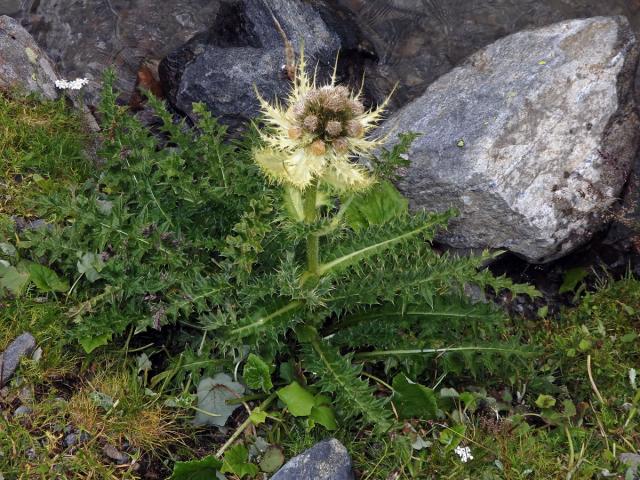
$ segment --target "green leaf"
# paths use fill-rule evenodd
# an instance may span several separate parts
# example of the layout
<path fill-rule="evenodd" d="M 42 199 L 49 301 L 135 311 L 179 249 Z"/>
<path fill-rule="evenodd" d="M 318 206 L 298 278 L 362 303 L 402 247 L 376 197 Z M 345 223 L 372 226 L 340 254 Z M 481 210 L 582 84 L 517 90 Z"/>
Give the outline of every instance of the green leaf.
<path fill-rule="evenodd" d="M 28 267 L 31 279 L 39 290 L 46 292 L 65 292 L 69 289 L 69 285 L 67 281 L 59 278 L 57 274 L 52 270 L 42 265 L 34 263 L 30 263 Z"/>
<path fill-rule="evenodd" d="M 452 451 L 459 445 L 463 438 L 466 429 L 463 424 L 458 424 L 454 426 L 441 431 L 438 439 L 440 443 L 444 446 L 446 451 Z"/>
<path fill-rule="evenodd" d="M 283 195 L 283 202 L 285 209 L 285 211 L 291 219 L 301 223 L 304 219 L 304 209 L 302 192 L 296 188 L 288 186 L 284 188 Z"/>
<path fill-rule="evenodd" d="M 243 377 L 248 387 L 254 390 L 262 390 L 267 393 L 273 386 L 271 379 L 269 366 L 259 357 L 252 353 L 250 353 L 244 367 L 243 373 Z"/>
<path fill-rule="evenodd" d="M 303 358 L 308 371 L 313 372 L 315 382 L 313 386 L 319 388 L 321 392 L 333 394 L 334 404 L 345 421 L 362 415 L 361 422 L 373 426 L 378 431 L 385 431 L 391 426 L 390 411 L 386 405 L 388 399 L 377 397 L 371 385 L 361 377 L 362 365 L 352 363 L 352 354 L 344 354 L 337 348 L 320 339 L 315 339 L 311 343 L 302 345 Z"/>
<path fill-rule="evenodd" d="M 334 410 L 330 406 L 326 405 L 314 405 L 311 410 L 309 417 L 309 419 L 316 423 L 320 424 L 328 430 L 332 431 L 337 430 L 338 426 L 336 420 Z"/>
<path fill-rule="evenodd" d="M 437 403 L 436 396 L 433 390 L 411 381 L 403 374 L 399 374 L 394 377 L 392 384 L 394 391 L 394 395 L 393 400 L 399 415 L 402 419 L 416 418 L 428 420 L 436 418 L 437 410 Z"/>
<path fill-rule="evenodd" d="M 556 403 L 556 399 L 553 397 L 549 395 L 544 394 L 540 394 L 536 400 L 535 403 L 540 409 L 545 409 L 552 408 Z"/>
<path fill-rule="evenodd" d="M 466 409 L 468 409 L 472 411 L 475 409 L 477 400 L 475 396 L 470 392 L 462 392 L 464 393 L 460 394 L 460 399 L 463 403 Z"/>
<path fill-rule="evenodd" d="M 304 305 L 302 301 L 292 301 L 274 311 L 269 312 L 261 310 L 250 317 L 247 323 L 230 331 L 231 336 L 245 337 L 250 335 L 256 333 L 270 323 L 281 317 L 289 317 L 294 312 Z"/>
<path fill-rule="evenodd" d="M 294 381 L 289 385 L 278 390 L 277 394 L 279 398 L 286 406 L 291 414 L 297 417 L 310 415 L 311 411 L 315 404 L 314 396 L 308 391 L 302 387 L 299 383 Z"/>
<path fill-rule="evenodd" d="M 274 446 L 270 446 L 263 455 L 261 460 L 259 464 L 261 470 L 266 473 L 272 473 L 276 471 L 281 467 L 284 462 L 285 458 L 281 448 Z"/>
<path fill-rule="evenodd" d="M 622 343 L 631 343 L 636 340 L 637 337 L 638 339 L 638 334 L 634 332 L 630 332 L 622 336 L 620 339 Z"/>
<path fill-rule="evenodd" d="M 86 353 L 90 353 L 98 347 L 106 345 L 111 341 L 112 337 L 112 333 L 105 333 L 95 337 L 83 337 L 78 340 L 81 345 Z"/>
<path fill-rule="evenodd" d="M 219 426 L 223 426 L 229 417 L 240 405 L 227 405 L 227 400 L 234 399 L 241 397 L 244 392 L 244 387 L 240 384 L 232 380 L 227 374 L 219 373 L 212 378 L 206 377 L 199 382 L 197 390 L 198 404 L 198 409 L 193 423 L 200 426 L 208 425 Z"/>
<path fill-rule="evenodd" d="M 587 339 L 583 339 L 579 342 L 578 349 L 582 352 L 586 352 L 591 349 L 592 345 L 592 344 L 591 340 Z"/>
<path fill-rule="evenodd" d="M 376 238 L 373 242 L 363 246 L 359 246 L 355 249 L 345 253 L 321 265 L 318 270 L 318 275 L 321 276 L 334 271 L 340 271 L 356 264 L 362 260 L 382 253 L 400 243 L 405 242 L 421 234 L 427 234 L 432 235 L 438 227 L 445 225 L 449 218 L 453 217 L 454 211 L 450 210 L 439 214 L 430 214 L 426 217 L 418 217 L 412 218 L 410 223 L 390 232 L 384 231 L 384 236 Z M 369 229 L 363 232 L 367 236 Z"/>
<path fill-rule="evenodd" d="M 95 405 L 101 408 L 106 411 L 107 411 L 114 407 L 114 399 L 110 396 L 101 392 L 94 391 L 89 394 L 90 399 L 94 402 Z"/>
<path fill-rule="evenodd" d="M 17 252 L 15 247 L 12 244 L 4 242 L 0 242 L 0 253 L 4 254 L 5 256 L 12 257 L 16 256 Z"/>
<path fill-rule="evenodd" d="M 563 403 L 563 416 L 570 418 L 576 415 L 577 411 L 574 403 L 570 400 L 565 400 L 561 403 Z"/>
<path fill-rule="evenodd" d="M 584 268 L 580 267 L 576 267 L 569 270 L 565 273 L 564 279 L 559 291 L 560 294 L 570 292 L 572 292 L 576 287 L 584 278 L 588 276 L 588 271 Z"/>
<path fill-rule="evenodd" d="M 169 480 L 215 480 L 218 473 L 223 464 L 220 460 L 216 459 L 212 454 L 200 460 L 195 460 L 184 462 L 177 462 L 175 463 L 172 475 Z"/>
<path fill-rule="evenodd" d="M 231 473 L 241 478 L 247 475 L 253 476 L 257 475 L 259 471 L 257 466 L 248 462 L 248 450 L 243 445 L 238 444 L 228 450 L 224 456 L 223 463 L 221 470 L 222 473 Z"/>
<path fill-rule="evenodd" d="M 250 415 L 249 417 L 252 424 L 257 426 L 265 422 L 268 415 L 267 412 L 264 411 L 258 408 L 257 408 L 253 410 L 252 410 Z"/>
<path fill-rule="evenodd" d="M 104 263 L 101 257 L 93 253 L 88 252 L 83 254 L 80 258 L 77 263 L 77 269 L 80 274 L 84 274 L 87 279 L 92 283 L 101 278 L 100 273 L 104 267 Z"/>
<path fill-rule="evenodd" d="M 30 276 L 28 272 L 19 269 L 9 265 L 4 265 L 0 263 L 0 297 L 4 288 L 13 295 L 18 296 L 23 293 L 24 290 L 30 280 Z"/>
<path fill-rule="evenodd" d="M 408 202 L 389 181 L 383 181 L 365 194 L 357 196 L 351 203 L 346 211 L 345 215 L 348 225 L 357 230 L 373 225 L 380 225 L 407 214 L 408 212 Z"/>

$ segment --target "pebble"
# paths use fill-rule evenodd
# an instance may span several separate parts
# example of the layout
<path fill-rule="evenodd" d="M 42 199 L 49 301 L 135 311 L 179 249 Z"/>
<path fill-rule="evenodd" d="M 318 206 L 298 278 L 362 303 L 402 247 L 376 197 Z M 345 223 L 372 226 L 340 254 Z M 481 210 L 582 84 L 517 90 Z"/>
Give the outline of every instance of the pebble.
<path fill-rule="evenodd" d="M 31 354 L 34 350 L 36 346 L 35 338 L 29 333 L 23 333 L 12 342 L 0 356 L 0 387 L 4 386 L 14 373 L 23 357 Z"/>
<path fill-rule="evenodd" d="M 120 451 L 113 446 L 109 444 L 105 444 L 102 449 L 104 454 L 109 458 L 113 460 L 118 464 L 126 464 L 129 460 L 129 456 Z"/>
<path fill-rule="evenodd" d="M 28 415 L 32 413 L 32 409 L 29 407 L 25 405 L 20 405 L 14 412 L 14 417 L 19 417 Z"/>

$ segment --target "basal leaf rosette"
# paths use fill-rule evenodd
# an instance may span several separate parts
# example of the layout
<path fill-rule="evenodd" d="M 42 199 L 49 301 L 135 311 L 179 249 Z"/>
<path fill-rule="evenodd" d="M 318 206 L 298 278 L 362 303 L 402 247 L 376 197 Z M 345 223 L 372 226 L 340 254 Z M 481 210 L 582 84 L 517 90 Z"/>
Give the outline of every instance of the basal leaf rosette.
<path fill-rule="evenodd" d="M 266 146 L 254 153 L 256 162 L 267 176 L 277 182 L 303 190 L 317 180 L 330 185 L 339 191 L 360 191 L 370 186 L 375 180 L 366 168 L 356 162 L 356 158 L 370 154 L 384 143 L 381 138 L 373 138 L 368 135 L 378 124 L 387 101 L 377 108 L 366 110 L 361 100 L 361 93 L 353 93 L 345 86 L 337 85 L 335 71 L 329 84 L 317 87 L 315 77 L 308 76 L 302 54 L 290 94 L 284 104 L 277 102 L 271 104 L 258 93 L 258 97 L 266 124 L 270 127 L 269 132 L 260 132 Z"/>

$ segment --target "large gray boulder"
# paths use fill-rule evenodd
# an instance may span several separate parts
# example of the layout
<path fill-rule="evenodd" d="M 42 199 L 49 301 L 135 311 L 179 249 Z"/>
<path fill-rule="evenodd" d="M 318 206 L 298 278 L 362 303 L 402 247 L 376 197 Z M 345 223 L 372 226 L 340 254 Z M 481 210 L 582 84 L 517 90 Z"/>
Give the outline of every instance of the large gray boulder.
<path fill-rule="evenodd" d="M 238 127 L 259 114 L 259 107 L 254 88 L 269 100 L 285 97 L 291 85 L 282 69 L 286 62 L 284 34 L 298 54 L 302 43 L 310 69 L 318 63 L 322 73 L 330 70 L 340 46 L 340 38 L 326 26 L 319 13 L 310 3 L 297 0 L 243 0 L 223 4 L 212 28 L 207 32 L 197 36 L 163 60 L 160 66 L 160 76 L 170 102 L 179 110 L 191 116 L 193 102 L 204 102 L 216 117 L 233 127 Z"/>
<path fill-rule="evenodd" d="M 40 48 L 31 36 L 17 21 L 10 17 L 2 15 L 0 19 L 0 90 L 25 93 L 37 93 L 48 99 L 56 99 L 58 94 L 55 85 L 57 78 L 53 65 L 47 55 Z"/>
<path fill-rule="evenodd" d="M 414 143 L 410 152 L 411 164 L 397 185 L 409 198 L 412 209 L 442 210 L 451 207 L 459 209 L 460 215 L 441 238 L 448 245 L 463 248 L 505 248 L 533 262 L 544 262 L 558 258 L 586 242 L 607 223 L 608 211 L 620 194 L 638 145 L 639 121 L 633 97 L 634 76 L 638 59 L 638 45 L 625 17 L 596 17 L 559 23 L 548 27 L 521 32 L 502 39 L 475 53 L 460 66 L 437 80 L 420 97 L 404 107 L 389 119 L 385 130 L 414 131 L 423 134 Z"/>

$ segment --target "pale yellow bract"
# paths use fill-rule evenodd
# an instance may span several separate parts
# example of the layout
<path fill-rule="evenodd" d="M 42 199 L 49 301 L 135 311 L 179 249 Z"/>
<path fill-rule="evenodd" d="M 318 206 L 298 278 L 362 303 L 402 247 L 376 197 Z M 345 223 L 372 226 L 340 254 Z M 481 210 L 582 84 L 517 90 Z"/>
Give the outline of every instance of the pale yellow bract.
<path fill-rule="evenodd" d="M 366 111 L 361 100 L 361 92 L 354 94 L 345 87 L 337 84 L 335 68 L 329 84 L 320 87 L 316 87 L 316 76 L 310 77 L 307 73 L 303 52 L 301 53 L 295 79 L 290 93 L 284 104 L 277 102 L 271 104 L 257 93 L 265 121 L 270 128 L 269 133 L 261 132 L 261 136 L 267 146 L 254 152 L 254 159 L 266 175 L 274 181 L 303 190 L 315 181 L 324 182 L 341 191 L 360 191 L 371 185 L 375 180 L 365 167 L 354 162 L 355 158 L 369 154 L 381 146 L 384 140 L 380 138 L 371 138 L 366 135 L 377 126 L 388 100 L 377 108 Z"/>

